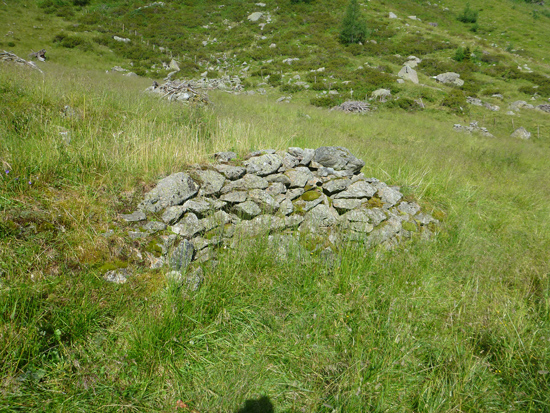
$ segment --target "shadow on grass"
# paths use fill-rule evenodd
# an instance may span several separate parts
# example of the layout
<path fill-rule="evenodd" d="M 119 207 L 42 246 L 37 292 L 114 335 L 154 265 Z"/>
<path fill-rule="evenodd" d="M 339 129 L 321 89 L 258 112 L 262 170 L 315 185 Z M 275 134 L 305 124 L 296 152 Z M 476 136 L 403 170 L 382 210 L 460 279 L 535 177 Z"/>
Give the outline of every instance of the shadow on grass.
<path fill-rule="evenodd" d="M 274 413 L 274 407 L 273 405 L 267 396 L 263 396 L 258 399 L 250 400 L 246 401 L 243 407 L 236 411 L 235 413 Z"/>

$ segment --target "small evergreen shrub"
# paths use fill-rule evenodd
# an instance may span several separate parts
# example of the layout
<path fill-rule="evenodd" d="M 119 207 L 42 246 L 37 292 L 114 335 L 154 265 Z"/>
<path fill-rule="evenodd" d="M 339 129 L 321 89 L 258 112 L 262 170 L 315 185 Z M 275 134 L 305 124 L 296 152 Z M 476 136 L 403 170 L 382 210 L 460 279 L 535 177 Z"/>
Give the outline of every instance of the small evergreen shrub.
<path fill-rule="evenodd" d="M 452 112 L 463 113 L 468 110 L 468 105 L 464 94 L 461 90 L 455 89 L 450 92 L 442 101 L 440 105 L 449 108 Z"/>
<path fill-rule="evenodd" d="M 304 90 L 304 87 L 300 85 L 289 84 L 285 84 L 280 86 L 280 90 L 283 92 L 296 93 Z"/>
<path fill-rule="evenodd" d="M 472 10 L 469 3 L 467 3 L 464 10 L 461 14 L 457 16 L 457 20 L 463 23 L 476 23 L 477 21 L 479 12 L 475 10 Z"/>
<path fill-rule="evenodd" d="M 321 96 L 323 97 L 311 98 L 310 103 L 314 106 L 327 108 L 337 106 L 339 103 L 338 99 L 332 96 Z"/>
<path fill-rule="evenodd" d="M 344 44 L 350 44 L 364 42 L 368 33 L 366 24 L 362 16 L 357 0 L 350 0 L 342 25 L 340 33 L 340 41 Z"/>

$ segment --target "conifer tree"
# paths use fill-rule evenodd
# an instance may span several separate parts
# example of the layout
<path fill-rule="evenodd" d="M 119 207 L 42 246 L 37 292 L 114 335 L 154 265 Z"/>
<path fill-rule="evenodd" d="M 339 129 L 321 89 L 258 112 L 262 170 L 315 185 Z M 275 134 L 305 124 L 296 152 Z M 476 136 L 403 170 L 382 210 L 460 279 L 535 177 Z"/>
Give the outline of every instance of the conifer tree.
<path fill-rule="evenodd" d="M 363 42 L 367 36 L 367 29 L 365 21 L 363 19 L 357 0 L 350 0 L 342 25 L 340 33 L 340 41 L 345 44 L 349 44 Z"/>

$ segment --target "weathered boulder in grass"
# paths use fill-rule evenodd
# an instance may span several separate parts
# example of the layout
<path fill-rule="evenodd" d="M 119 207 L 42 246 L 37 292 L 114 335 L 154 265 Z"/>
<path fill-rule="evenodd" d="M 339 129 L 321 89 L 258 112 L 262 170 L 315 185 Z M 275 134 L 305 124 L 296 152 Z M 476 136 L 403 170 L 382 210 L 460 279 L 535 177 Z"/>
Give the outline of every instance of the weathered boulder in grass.
<path fill-rule="evenodd" d="M 526 140 L 530 139 L 531 135 L 531 133 L 527 131 L 524 127 L 519 127 L 521 128 L 517 128 L 510 136 L 514 138 L 518 138 L 521 139 Z"/>
<path fill-rule="evenodd" d="M 445 72 L 447 73 L 440 74 L 435 77 L 435 79 L 439 82 L 444 84 L 448 84 L 460 87 L 464 85 L 464 81 L 461 79 L 459 74 L 452 72 Z"/>
<path fill-rule="evenodd" d="M 365 164 L 363 161 L 352 155 L 348 149 L 343 147 L 329 146 L 325 147 L 321 147 L 315 150 L 313 161 L 325 167 L 330 167 L 337 171 L 344 170 L 348 170 L 354 173 L 358 173 Z"/>
<path fill-rule="evenodd" d="M 404 65 L 400 71 L 399 70 L 398 76 L 404 80 L 408 80 L 414 83 L 414 84 L 418 84 L 419 82 L 417 72 L 412 68 L 406 65 Z"/>
<path fill-rule="evenodd" d="M 169 176 L 161 180 L 154 189 L 147 193 L 143 201 L 138 206 L 139 210 L 157 213 L 168 207 L 180 205 L 184 202 L 198 193 L 199 187 L 188 174 L 181 172 Z"/>

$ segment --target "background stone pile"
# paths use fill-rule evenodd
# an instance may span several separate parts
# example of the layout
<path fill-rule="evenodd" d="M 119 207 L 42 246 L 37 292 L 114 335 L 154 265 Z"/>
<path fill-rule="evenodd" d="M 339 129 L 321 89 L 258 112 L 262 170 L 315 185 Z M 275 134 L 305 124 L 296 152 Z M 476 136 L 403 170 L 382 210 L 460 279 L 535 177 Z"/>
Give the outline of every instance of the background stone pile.
<path fill-rule="evenodd" d="M 234 152 L 222 152 L 215 155 L 217 163 L 173 174 L 161 180 L 156 187 L 147 194 L 133 214 L 121 215 L 122 219 L 135 225 L 129 234 L 133 239 L 152 238 L 146 253 L 152 268 L 169 267 L 171 276 L 191 284 L 195 289 L 200 281 L 200 269 L 184 271 L 192 262 L 203 263 L 215 258 L 217 247 L 238 247 L 240 240 L 266 236 L 275 249 L 277 258 L 285 259 L 290 250 L 298 251 L 307 245 L 310 251 L 332 253 L 350 242 L 364 242 L 369 248 L 381 244 L 389 248 L 416 233 L 423 237 L 429 237 L 437 220 L 421 211 L 417 203 L 405 201 L 398 188 L 389 186 L 374 178 L 367 178 L 360 171 L 365 164 L 343 147 L 321 147 L 315 150 L 292 147 L 285 151 L 266 150 L 252 153 L 242 162 Z"/>

